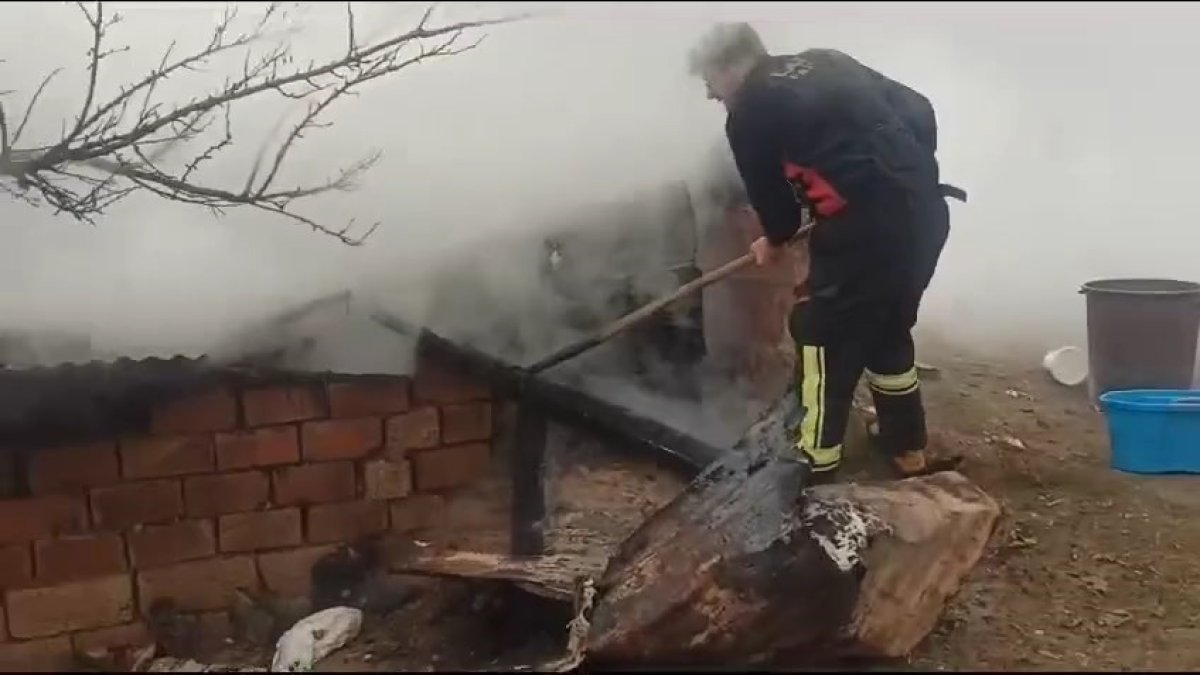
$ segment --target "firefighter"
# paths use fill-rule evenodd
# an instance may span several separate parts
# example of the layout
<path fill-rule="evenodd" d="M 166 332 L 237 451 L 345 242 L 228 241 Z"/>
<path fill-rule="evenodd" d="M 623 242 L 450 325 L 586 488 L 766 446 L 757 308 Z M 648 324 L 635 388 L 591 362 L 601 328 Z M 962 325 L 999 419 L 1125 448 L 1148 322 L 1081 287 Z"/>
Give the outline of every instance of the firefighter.
<path fill-rule="evenodd" d="M 764 235 L 750 246 L 759 265 L 771 264 L 797 235 L 805 212 L 817 223 L 806 235 L 809 252 L 808 300 L 794 305 L 788 324 L 797 348 L 797 388 L 805 413 L 794 435 L 797 448 L 811 466 L 817 480 L 832 479 L 841 461 L 843 437 L 857 383 L 864 373 L 879 417 L 874 439 L 902 478 L 953 467 L 958 458 L 936 461 L 926 455 L 927 435 L 911 330 L 949 232 L 948 210 L 940 183 L 936 157 L 936 122 L 931 104 L 921 95 L 833 49 L 811 49 L 791 56 L 770 56 L 753 27 L 741 23 L 715 25 L 691 52 L 690 68 L 705 81 L 709 98 L 722 102 L 727 110 L 726 135 L 752 206 L 757 212 Z"/>

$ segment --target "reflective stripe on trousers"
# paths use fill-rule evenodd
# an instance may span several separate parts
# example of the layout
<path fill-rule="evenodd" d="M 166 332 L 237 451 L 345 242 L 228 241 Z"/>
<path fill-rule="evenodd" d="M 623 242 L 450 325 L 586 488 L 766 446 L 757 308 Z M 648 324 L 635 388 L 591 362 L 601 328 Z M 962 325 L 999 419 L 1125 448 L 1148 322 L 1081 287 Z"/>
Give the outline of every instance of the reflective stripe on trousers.
<path fill-rule="evenodd" d="M 902 373 L 893 375 L 878 374 L 866 369 L 865 373 L 868 384 L 871 390 L 883 395 L 900 396 L 910 394 L 919 388 L 918 373 L 915 366 Z"/>
<path fill-rule="evenodd" d="M 825 347 L 802 344 L 797 362 L 799 373 L 798 383 L 800 403 L 804 409 L 803 418 L 797 430 L 795 441 L 796 449 L 808 458 L 815 472 L 835 470 L 840 463 L 842 449 L 841 444 L 825 447 L 821 447 L 821 438 L 825 431 L 825 409 L 826 390 Z"/>

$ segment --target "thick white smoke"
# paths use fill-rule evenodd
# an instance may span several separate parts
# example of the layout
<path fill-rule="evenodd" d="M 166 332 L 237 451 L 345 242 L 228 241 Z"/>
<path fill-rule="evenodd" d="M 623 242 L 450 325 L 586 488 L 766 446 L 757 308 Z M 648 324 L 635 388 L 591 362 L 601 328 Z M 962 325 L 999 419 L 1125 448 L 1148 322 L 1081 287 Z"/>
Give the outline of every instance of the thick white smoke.
<path fill-rule="evenodd" d="M 1197 276 L 1187 161 L 1200 150 L 1200 138 L 1190 131 L 1200 101 L 1186 85 L 1199 48 L 1189 33 L 1199 11 L 1193 5 L 1024 3 L 739 3 L 537 4 L 457 3 L 444 8 L 448 18 L 549 9 L 543 18 L 493 29 L 480 49 L 449 60 L 430 62 L 371 87 L 334 112 L 334 126 L 304 141 L 289 169 L 288 181 L 317 180 L 376 147 L 385 155 L 358 192 L 315 201 L 308 212 L 329 222 L 382 220 L 383 225 L 367 246 L 351 250 L 290 223 L 241 210 L 220 217 L 146 196 L 128 200 L 92 228 L 18 203 L 0 202 L 3 329 L 82 332 L 104 354 L 199 353 L 284 306 L 344 288 L 489 347 L 532 360 L 573 336 L 538 277 L 542 235 L 580 214 L 578 227 L 598 230 L 614 225 L 588 206 L 621 201 L 631 194 L 693 177 L 721 136 L 722 112 L 686 74 L 684 56 L 692 40 L 712 21 L 746 19 L 758 27 L 770 49 L 784 53 L 818 45 L 838 48 L 928 94 L 939 111 L 943 176 L 971 192 L 970 204 L 953 206 L 953 234 L 923 315 L 923 328 L 982 348 L 1049 347 L 1082 340 L 1081 282 L 1103 276 Z M 6 109 L 20 109 L 47 70 L 63 66 L 26 133 L 30 139 L 51 140 L 79 105 L 87 28 L 70 6 L 28 3 L 0 8 L 0 81 Z M 113 36 L 132 50 L 113 58 L 100 84 L 105 92 L 144 72 L 173 38 L 182 49 L 198 46 L 221 6 L 211 3 L 116 3 L 126 18 Z M 208 178 L 238 182 L 257 151 L 298 109 L 274 102 L 235 110 L 236 152 L 209 168 Z M 296 53 L 317 58 L 345 47 L 340 4 L 303 5 L 295 29 Z M 357 8 L 362 36 L 401 29 L 414 21 L 420 5 L 365 3 Z M 215 85 L 241 56 L 160 91 L 176 101 Z M 429 291 L 447 279 L 456 292 L 438 305 Z M 345 349 L 360 356 L 371 349 L 344 336 Z"/>

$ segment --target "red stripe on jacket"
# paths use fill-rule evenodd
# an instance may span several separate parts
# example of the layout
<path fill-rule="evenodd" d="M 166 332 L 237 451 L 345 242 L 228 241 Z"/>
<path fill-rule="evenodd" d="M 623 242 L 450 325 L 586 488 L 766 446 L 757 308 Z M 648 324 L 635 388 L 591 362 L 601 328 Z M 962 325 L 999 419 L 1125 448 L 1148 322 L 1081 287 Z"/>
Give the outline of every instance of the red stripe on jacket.
<path fill-rule="evenodd" d="M 805 195 L 818 215 L 825 217 L 830 217 L 836 214 L 846 207 L 847 203 L 834 187 L 828 183 L 820 173 L 813 169 L 800 166 L 791 162 L 784 162 L 785 176 L 791 181 L 798 182 Z"/>

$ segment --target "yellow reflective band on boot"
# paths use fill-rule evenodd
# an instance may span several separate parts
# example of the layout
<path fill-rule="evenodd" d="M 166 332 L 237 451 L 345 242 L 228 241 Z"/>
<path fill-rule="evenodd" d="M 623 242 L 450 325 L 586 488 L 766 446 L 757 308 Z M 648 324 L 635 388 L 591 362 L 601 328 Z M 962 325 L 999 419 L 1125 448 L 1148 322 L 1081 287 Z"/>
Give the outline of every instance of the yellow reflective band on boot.
<path fill-rule="evenodd" d="M 842 449 L 841 444 L 833 447 L 812 449 L 804 448 L 798 448 L 809 460 L 812 466 L 812 470 L 815 472 L 831 471 L 837 469 L 840 464 Z"/>
<path fill-rule="evenodd" d="M 800 402 L 804 410 L 803 416 L 796 439 L 797 446 L 805 449 L 818 447 L 824 419 L 824 351 L 822 347 L 808 346 L 801 346 L 801 359 L 802 379 L 799 385 Z"/>
<path fill-rule="evenodd" d="M 882 375 L 866 370 L 866 375 L 869 387 L 874 391 L 886 395 L 905 395 L 911 393 L 919 388 L 918 373 L 915 366 L 904 373 L 893 375 Z"/>

